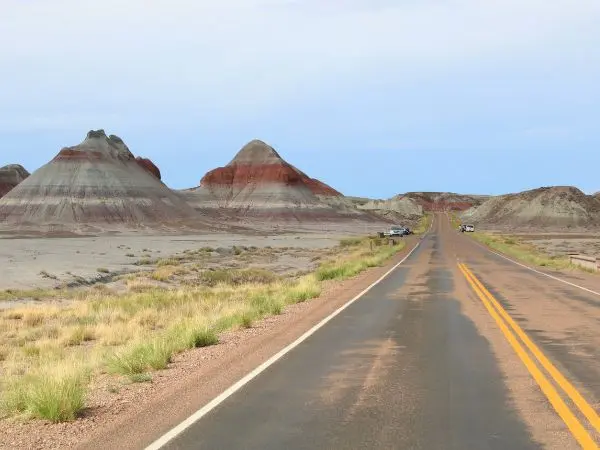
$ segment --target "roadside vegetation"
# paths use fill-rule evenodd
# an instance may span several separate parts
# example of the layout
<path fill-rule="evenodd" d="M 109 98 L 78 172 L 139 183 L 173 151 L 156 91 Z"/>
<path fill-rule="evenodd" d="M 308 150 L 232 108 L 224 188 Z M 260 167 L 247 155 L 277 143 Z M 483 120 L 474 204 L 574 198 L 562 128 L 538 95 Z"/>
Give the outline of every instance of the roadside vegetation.
<path fill-rule="evenodd" d="M 564 256 L 552 256 L 538 250 L 534 245 L 526 243 L 514 236 L 506 235 L 496 235 L 489 233 L 476 232 L 471 234 L 474 239 L 492 249 L 521 261 L 535 266 L 556 269 L 573 269 L 586 270 L 577 266 L 570 264 L 568 257 Z"/>
<path fill-rule="evenodd" d="M 369 268 L 381 265 L 404 247 L 403 240 L 391 246 L 386 240 L 368 237 L 343 240 L 310 274 L 285 276 L 262 269 L 206 269 L 195 263 L 182 264 L 191 260 L 189 255 L 208 255 L 211 250 L 201 249 L 185 255 L 156 261 L 153 268 L 125 277 L 125 292 L 115 292 L 101 285 L 94 288 L 47 290 L 36 293 L 41 299 L 72 298 L 67 304 L 42 304 L 0 311 L 0 412 L 3 417 L 39 418 L 55 422 L 74 420 L 85 407 L 90 384 L 101 373 L 119 382 L 151 382 L 153 372 L 167 368 L 175 355 L 190 349 L 218 344 L 220 332 L 237 328 L 248 328 L 266 316 L 281 314 L 287 306 L 319 297 L 325 281 L 347 279 Z M 0 296 L 5 299 L 17 299 L 32 292 L 9 291 Z M 237 251 L 242 257 L 245 250 L 238 247 Z M 173 282 L 177 277 L 182 277 L 179 285 Z"/>
<path fill-rule="evenodd" d="M 413 233 L 417 235 L 421 235 L 428 231 L 431 224 L 432 219 L 433 221 L 433 216 L 429 213 L 425 213 L 421 218 L 417 226 L 413 229 Z"/>
<path fill-rule="evenodd" d="M 451 226 L 454 229 L 458 229 L 458 228 L 462 223 L 461 219 L 459 218 L 457 214 L 453 213 L 449 213 L 449 215 Z"/>

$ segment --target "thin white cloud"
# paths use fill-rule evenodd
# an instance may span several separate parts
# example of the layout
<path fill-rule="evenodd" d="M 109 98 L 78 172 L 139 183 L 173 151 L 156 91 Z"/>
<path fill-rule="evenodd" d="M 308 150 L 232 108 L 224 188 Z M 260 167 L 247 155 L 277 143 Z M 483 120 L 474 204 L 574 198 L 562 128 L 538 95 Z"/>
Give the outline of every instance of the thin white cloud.
<path fill-rule="evenodd" d="M 309 95 L 323 95 L 337 88 L 384 80 L 417 80 L 424 77 L 443 77 L 446 72 L 522 63 L 537 58 L 569 57 L 574 52 L 596 51 L 599 36 L 600 3 L 595 0 L 504 0 L 499 2 L 474 0 L 423 1 L 359 0 L 348 1 L 204 0 L 66 0 L 40 1 L 2 0 L 2 26 L 0 30 L 0 85 L 5 113 L 0 113 L 1 122 L 8 125 L 14 107 L 32 114 L 41 104 L 63 116 L 84 105 L 104 111 L 109 115 L 143 114 L 152 109 L 182 107 L 201 110 L 201 114 L 257 114 Z"/>

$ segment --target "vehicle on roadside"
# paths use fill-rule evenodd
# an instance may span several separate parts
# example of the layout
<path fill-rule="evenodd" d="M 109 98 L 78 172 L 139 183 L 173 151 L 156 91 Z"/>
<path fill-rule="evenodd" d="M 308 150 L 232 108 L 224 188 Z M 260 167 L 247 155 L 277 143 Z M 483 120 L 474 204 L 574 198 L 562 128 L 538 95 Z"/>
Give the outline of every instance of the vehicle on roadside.
<path fill-rule="evenodd" d="M 464 226 L 464 231 L 467 232 L 474 232 L 475 230 L 475 229 L 474 225 L 468 224 Z"/>
<path fill-rule="evenodd" d="M 391 237 L 398 236 L 403 236 L 404 234 L 404 228 L 399 226 L 392 226 L 388 232 L 387 235 Z"/>
<path fill-rule="evenodd" d="M 403 236 L 412 234 L 412 232 L 408 227 L 398 226 L 392 226 L 388 232 L 386 234 L 391 237 L 395 236 L 399 236 L 401 237 Z"/>

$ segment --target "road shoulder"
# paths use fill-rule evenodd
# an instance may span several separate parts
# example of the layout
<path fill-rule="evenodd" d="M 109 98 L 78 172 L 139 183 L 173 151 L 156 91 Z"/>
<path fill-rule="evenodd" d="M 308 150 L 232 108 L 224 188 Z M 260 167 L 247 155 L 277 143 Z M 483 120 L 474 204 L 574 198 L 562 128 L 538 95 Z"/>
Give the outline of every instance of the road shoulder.
<path fill-rule="evenodd" d="M 77 422 L 62 424 L 41 424 L 37 422 L 12 423 L 1 430 L 0 448 L 79 448 L 92 449 L 118 448 L 125 449 L 142 448 L 185 419 L 262 363 L 278 352 L 377 280 L 406 256 L 418 241 L 420 237 L 412 236 L 407 239 L 407 245 L 384 266 L 370 269 L 351 279 L 341 282 L 327 282 L 323 294 L 318 298 L 286 308 L 282 315 L 267 318 L 250 328 L 227 332 L 221 335 L 219 345 L 197 349 L 178 355 L 168 369 L 156 373 L 151 383 L 124 385 L 113 391 L 110 403 L 91 402 L 93 406 Z"/>

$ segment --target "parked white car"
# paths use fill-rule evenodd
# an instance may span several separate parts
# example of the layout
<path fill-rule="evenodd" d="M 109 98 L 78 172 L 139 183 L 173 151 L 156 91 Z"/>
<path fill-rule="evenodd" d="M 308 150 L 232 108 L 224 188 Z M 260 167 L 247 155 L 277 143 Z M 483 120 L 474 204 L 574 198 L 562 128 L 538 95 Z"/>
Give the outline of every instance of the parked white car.
<path fill-rule="evenodd" d="M 405 231 L 404 227 L 394 226 L 392 226 L 389 231 L 388 234 L 390 237 L 393 236 L 403 236 L 405 233 Z"/>

